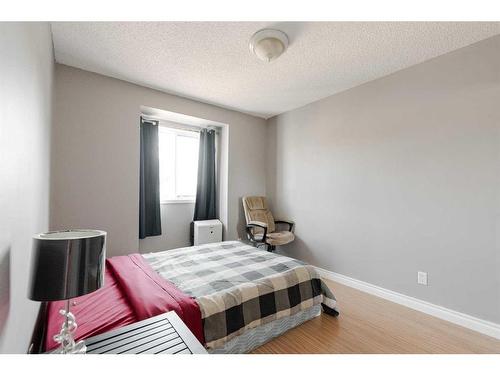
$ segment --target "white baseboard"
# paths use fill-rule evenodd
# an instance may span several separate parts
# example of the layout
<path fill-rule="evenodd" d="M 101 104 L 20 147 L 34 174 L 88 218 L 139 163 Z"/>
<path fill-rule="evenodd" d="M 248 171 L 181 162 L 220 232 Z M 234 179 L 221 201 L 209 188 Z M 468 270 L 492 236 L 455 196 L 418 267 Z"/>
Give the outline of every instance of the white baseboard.
<path fill-rule="evenodd" d="M 495 338 L 500 339 L 500 325 L 449 309 L 399 293 L 365 282 L 343 275 L 317 267 L 316 267 L 321 277 L 328 279 L 379 297 L 390 301 L 433 316 Z"/>

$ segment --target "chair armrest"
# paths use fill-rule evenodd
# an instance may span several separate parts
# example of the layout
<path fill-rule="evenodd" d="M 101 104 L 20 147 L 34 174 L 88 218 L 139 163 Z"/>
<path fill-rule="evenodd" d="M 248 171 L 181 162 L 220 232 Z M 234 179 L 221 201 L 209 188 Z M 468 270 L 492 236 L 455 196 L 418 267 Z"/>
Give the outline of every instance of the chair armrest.
<path fill-rule="evenodd" d="M 266 238 L 267 234 L 267 230 L 268 226 L 267 223 L 262 222 L 258 221 L 251 221 L 247 223 L 246 227 L 246 231 L 248 236 L 251 241 L 256 242 L 260 242 L 265 243 Z M 251 229 L 255 227 L 263 228 L 264 232 L 261 240 L 256 239 Z"/>
<path fill-rule="evenodd" d="M 268 227 L 267 223 L 259 221 L 251 221 L 246 225 L 251 226 L 257 226 L 262 228 L 266 228 Z"/>
<path fill-rule="evenodd" d="M 280 219 L 276 219 L 275 222 L 275 224 L 288 224 L 289 226 L 289 231 L 292 232 L 294 224 L 295 223 L 291 220 Z"/>

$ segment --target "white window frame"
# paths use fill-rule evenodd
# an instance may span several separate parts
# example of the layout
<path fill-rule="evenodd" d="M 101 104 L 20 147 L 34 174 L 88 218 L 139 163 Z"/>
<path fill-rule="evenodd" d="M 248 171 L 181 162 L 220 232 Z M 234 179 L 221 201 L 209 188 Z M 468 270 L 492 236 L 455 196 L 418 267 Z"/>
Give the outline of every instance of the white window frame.
<path fill-rule="evenodd" d="M 199 139 L 199 132 L 192 130 L 185 129 L 180 126 L 167 126 L 159 124 L 159 130 L 161 133 L 162 129 L 168 129 L 175 133 L 175 137 L 176 139 L 178 135 Z M 196 192 L 194 196 L 179 196 L 175 199 L 169 199 L 165 200 L 160 198 L 160 204 L 190 204 L 195 203 Z M 174 185 L 174 189 L 176 189 L 177 179 L 177 159 L 176 159 L 174 163 L 174 174 L 175 178 Z M 174 141 L 175 149 L 175 157 L 177 158 L 177 141 Z"/>

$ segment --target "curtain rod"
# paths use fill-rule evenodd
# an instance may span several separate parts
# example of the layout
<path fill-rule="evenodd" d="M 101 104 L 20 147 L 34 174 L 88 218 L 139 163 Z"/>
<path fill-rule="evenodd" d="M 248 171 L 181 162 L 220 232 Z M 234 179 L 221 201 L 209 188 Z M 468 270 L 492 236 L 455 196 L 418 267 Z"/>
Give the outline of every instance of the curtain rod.
<path fill-rule="evenodd" d="M 210 125 L 205 126 L 201 125 L 191 125 L 179 123 L 172 121 L 162 119 L 147 115 L 141 114 L 141 119 L 144 121 L 154 121 L 158 123 L 159 126 L 161 122 L 165 123 L 169 123 L 164 126 L 173 128 L 177 128 L 183 130 L 191 131 L 195 132 L 199 132 L 203 129 L 213 130 L 217 133 L 219 133 L 219 127 L 214 126 Z"/>

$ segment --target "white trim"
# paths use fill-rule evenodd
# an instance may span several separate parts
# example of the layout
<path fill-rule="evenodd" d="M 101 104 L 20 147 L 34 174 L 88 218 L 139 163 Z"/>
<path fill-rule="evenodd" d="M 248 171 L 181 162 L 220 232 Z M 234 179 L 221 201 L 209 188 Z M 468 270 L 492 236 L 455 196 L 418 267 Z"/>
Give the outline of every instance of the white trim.
<path fill-rule="evenodd" d="M 174 200 L 166 200 L 160 201 L 161 206 L 162 205 L 177 204 L 194 204 L 196 200 L 192 199 L 176 199 Z"/>
<path fill-rule="evenodd" d="M 362 281 L 340 274 L 317 267 L 315 267 L 319 273 L 321 277 L 331 280 L 376 296 L 410 308 L 436 317 L 495 338 L 500 339 L 500 324 L 498 324 L 484 320 L 462 313 L 399 293 Z"/>
<path fill-rule="evenodd" d="M 202 127 L 182 124 L 175 123 L 167 121 L 157 119 L 159 126 L 159 132 L 167 132 L 172 131 L 183 136 L 185 136 L 199 139 L 199 134 Z"/>

